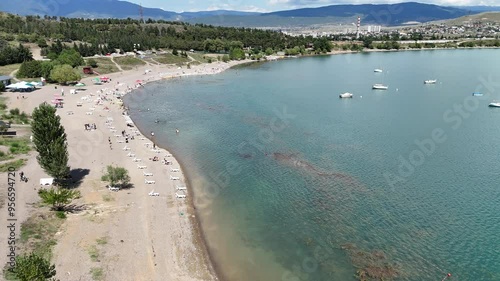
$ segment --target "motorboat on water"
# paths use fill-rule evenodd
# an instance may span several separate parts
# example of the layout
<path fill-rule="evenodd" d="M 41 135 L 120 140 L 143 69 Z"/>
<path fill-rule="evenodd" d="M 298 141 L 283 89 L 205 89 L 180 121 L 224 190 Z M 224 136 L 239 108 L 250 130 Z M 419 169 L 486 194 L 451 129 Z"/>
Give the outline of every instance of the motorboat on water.
<path fill-rule="evenodd" d="M 500 102 L 493 102 L 489 104 L 489 107 L 500 107 Z"/>
<path fill-rule="evenodd" d="M 480 92 L 474 92 L 473 91 L 472 96 L 482 96 L 484 95 Z"/>
<path fill-rule="evenodd" d="M 339 98 L 352 98 L 353 96 L 353 94 L 348 92 L 346 92 L 341 94 L 340 93 Z"/>
<path fill-rule="evenodd" d="M 438 81 L 436 80 L 426 80 L 425 79 L 424 84 L 434 84 Z"/>
<path fill-rule="evenodd" d="M 374 68 L 374 72 L 380 73 L 384 71 L 381 69 L 377 69 L 379 68 L 375 69 Z"/>
<path fill-rule="evenodd" d="M 379 90 L 387 90 L 388 88 L 388 86 L 381 84 L 374 84 L 372 87 L 372 89 Z"/>

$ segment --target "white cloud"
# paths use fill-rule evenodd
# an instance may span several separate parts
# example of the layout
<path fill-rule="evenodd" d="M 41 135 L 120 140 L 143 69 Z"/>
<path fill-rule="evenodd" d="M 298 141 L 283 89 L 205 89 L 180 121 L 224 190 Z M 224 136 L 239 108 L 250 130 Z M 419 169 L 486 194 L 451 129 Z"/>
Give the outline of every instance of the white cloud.
<path fill-rule="evenodd" d="M 238 7 L 228 4 L 221 4 L 217 5 L 214 5 L 210 6 L 206 9 L 207 11 L 222 10 L 230 10 L 248 12 L 268 12 L 268 10 L 255 6 L 251 5 L 243 6 L 238 6 Z"/>
<path fill-rule="evenodd" d="M 317 7 L 339 4 L 392 4 L 406 2 L 402 0 L 336 0 L 268 0 L 268 4 L 272 6 L 280 6 L 288 8 L 294 8 Z M 433 4 L 445 6 L 468 6 L 477 5 L 498 6 L 500 3 L 498 0 L 418 0 L 419 3 Z"/>

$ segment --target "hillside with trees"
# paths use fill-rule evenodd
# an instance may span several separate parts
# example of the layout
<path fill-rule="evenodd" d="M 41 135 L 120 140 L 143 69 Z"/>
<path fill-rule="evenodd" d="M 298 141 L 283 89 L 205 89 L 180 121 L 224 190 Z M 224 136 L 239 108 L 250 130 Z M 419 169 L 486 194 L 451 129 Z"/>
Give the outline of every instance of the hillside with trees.
<path fill-rule="evenodd" d="M 0 18 L 0 34 L 7 33 L 1 39 L 8 41 L 29 42 L 38 44 L 42 49 L 43 55 L 48 55 L 55 50 L 49 46 L 58 41 L 69 43 L 75 42 L 75 49 L 83 56 L 112 53 L 116 50 L 123 52 L 129 52 L 135 50 L 168 49 L 223 52 L 229 53 L 232 47 L 236 46 L 261 51 L 271 48 L 278 51 L 290 48 L 304 46 L 314 42 L 315 38 L 302 36 L 293 37 L 279 32 L 274 31 L 244 28 L 219 27 L 201 24 L 192 24 L 149 19 L 144 22 L 131 19 L 79 19 L 75 18 L 30 16 L 22 17 L 4 13 Z M 210 40 L 218 40 L 216 44 L 211 43 Z"/>

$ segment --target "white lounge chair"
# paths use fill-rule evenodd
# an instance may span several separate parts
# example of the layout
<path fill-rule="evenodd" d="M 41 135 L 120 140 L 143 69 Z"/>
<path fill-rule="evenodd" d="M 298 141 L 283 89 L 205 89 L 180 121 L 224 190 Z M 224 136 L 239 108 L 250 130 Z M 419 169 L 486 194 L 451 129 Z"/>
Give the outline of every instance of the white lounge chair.
<path fill-rule="evenodd" d="M 112 133 L 116 133 L 118 131 L 116 129 L 112 129 L 110 130 Z"/>
<path fill-rule="evenodd" d="M 155 192 L 154 191 L 153 189 L 148 195 L 151 196 L 159 196 L 159 193 Z"/>
<path fill-rule="evenodd" d="M 135 157 L 135 154 L 130 152 L 127 154 L 127 157 Z"/>
<path fill-rule="evenodd" d="M 171 157 L 173 155 L 169 154 L 166 154 L 165 157 Z"/>
<path fill-rule="evenodd" d="M 122 140 L 117 140 L 117 143 L 124 143 L 126 141 Z"/>
<path fill-rule="evenodd" d="M 118 138 L 118 137 L 122 137 L 122 135 L 120 134 L 115 134 L 114 136 Z"/>
<path fill-rule="evenodd" d="M 109 186 L 108 185 L 108 189 L 111 191 L 119 191 L 120 188 L 119 187 Z"/>
<path fill-rule="evenodd" d="M 176 198 L 186 198 L 186 196 L 187 195 L 183 194 L 176 193 Z"/>
<path fill-rule="evenodd" d="M 54 180 L 54 178 L 41 178 L 40 181 L 40 185 L 52 185 Z"/>
<path fill-rule="evenodd" d="M 145 183 L 148 184 L 155 184 L 155 181 L 153 180 L 149 180 L 145 179 Z"/>
<path fill-rule="evenodd" d="M 138 167 L 137 165 L 138 169 L 145 169 L 148 167 L 144 165 L 138 165 Z"/>
<path fill-rule="evenodd" d="M 122 148 L 124 149 L 122 150 L 127 150 L 125 151 L 130 150 L 130 148 L 126 146 Z"/>
<path fill-rule="evenodd" d="M 170 176 L 170 179 L 173 180 L 180 180 L 180 177 L 176 177 Z"/>
<path fill-rule="evenodd" d="M 185 186 L 176 186 L 176 189 L 179 190 L 187 190 L 187 187 Z"/>
<path fill-rule="evenodd" d="M 89 111 L 91 112 L 86 112 L 86 115 L 93 115 L 93 112 Z"/>
<path fill-rule="evenodd" d="M 134 157 L 133 162 L 141 162 L 141 159 L 139 158 L 135 158 Z"/>
<path fill-rule="evenodd" d="M 143 175 L 146 176 L 153 176 L 153 174 L 154 173 L 150 172 L 143 171 Z"/>
<path fill-rule="evenodd" d="M 172 168 L 171 171 L 172 172 L 180 172 L 180 169 L 176 168 Z"/>

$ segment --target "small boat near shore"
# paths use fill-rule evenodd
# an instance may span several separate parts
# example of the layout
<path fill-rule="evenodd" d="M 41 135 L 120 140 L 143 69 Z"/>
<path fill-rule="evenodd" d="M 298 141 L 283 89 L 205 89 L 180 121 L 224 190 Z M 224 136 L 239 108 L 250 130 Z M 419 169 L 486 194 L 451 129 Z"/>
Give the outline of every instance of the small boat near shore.
<path fill-rule="evenodd" d="M 380 69 L 376 68 L 378 69 L 374 69 L 374 72 L 379 73 L 384 72 L 382 71 L 384 70 Z"/>
<path fill-rule="evenodd" d="M 437 80 L 426 80 L 425 79 L 424 84 L 436 84 Z"/>
<path fill-rule="evenodd" d="M 374 84 L 372 87 L 372 89 L 377 90 L 387 90 L 388 88 L 388 86 L 381 84 Z"/>
<path fill-rule="evenodd" d="M 480 92 L 474 92 L 473 91 L 472 96 L 482 96 L 484 95 Z"/>
<path fill-rule="evenodd" d="M 339 98 L 352 98 L 353 96 L 353 94 L 348 92 L 346 92 L 341 94 L 340 93 Z"/>
<path fill-rule="evenodd" d="M 500 107 L 500 102 L 493 102 L 489 104 L 489 107 Z"/>

